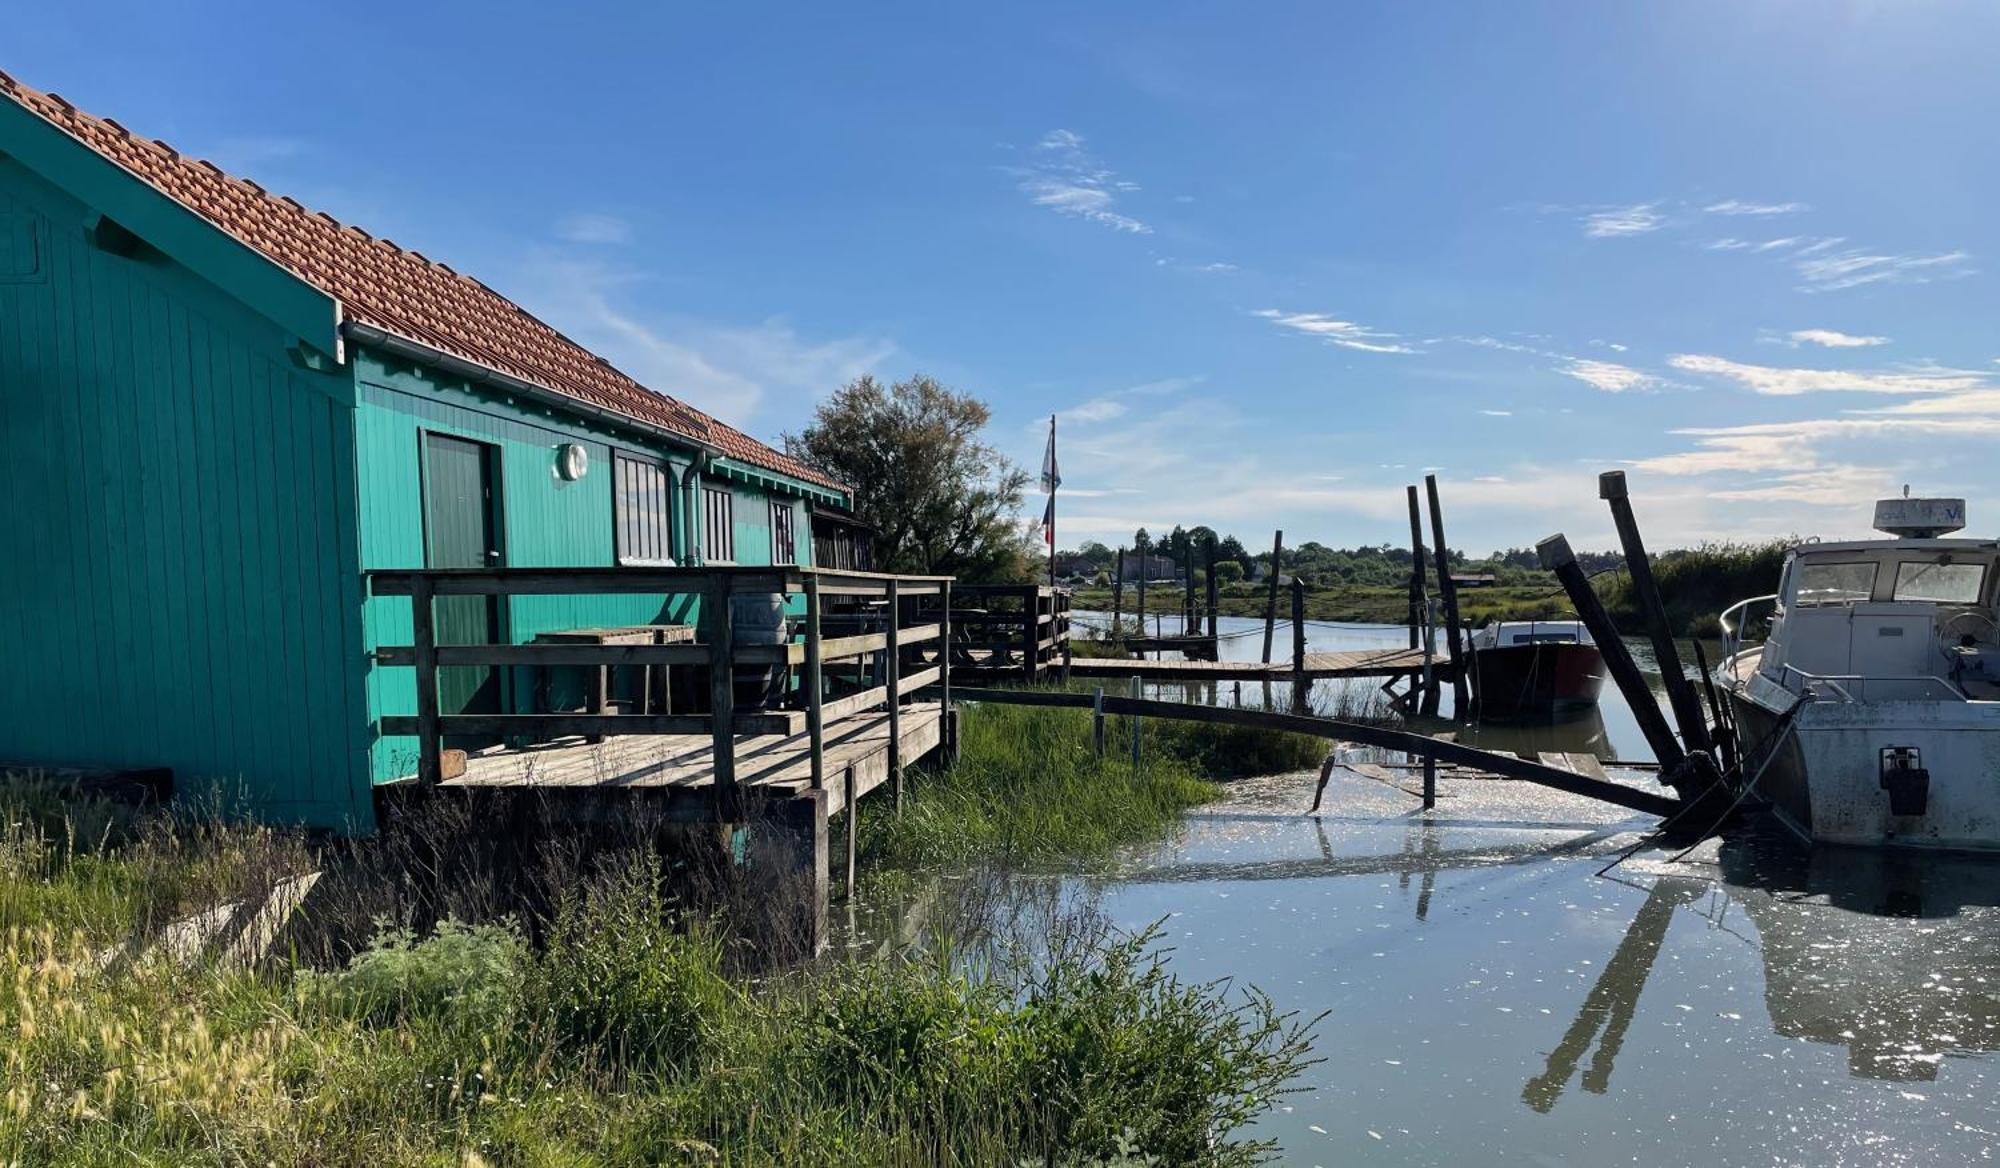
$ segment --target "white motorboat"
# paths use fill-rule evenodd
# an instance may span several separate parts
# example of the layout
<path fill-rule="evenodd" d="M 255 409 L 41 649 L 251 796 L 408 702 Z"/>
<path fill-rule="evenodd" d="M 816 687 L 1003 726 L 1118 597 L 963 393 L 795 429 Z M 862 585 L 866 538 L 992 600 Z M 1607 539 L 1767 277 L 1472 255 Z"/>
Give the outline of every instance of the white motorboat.
<path fill-rule="evenodd" d="M 1891 539 L 1800 544 L 1787 554 L 1777 594 L 1741 601 L 1722 614 L 1727 657 L 1722 669 L 1747 777 L 1789 826 L 1815 843 L 1953 849 L 2000 849 L 2000 627 L 1994 618 L 2000 542 L 1946 537 L 1965 526 L 1964 500 L 1901 498 L 1878 503 L 1874 526 Z M 1770 605 L 1769 633 L 1761 645 L 1744 645 L 1745 626 L 1757 620 Z"/>

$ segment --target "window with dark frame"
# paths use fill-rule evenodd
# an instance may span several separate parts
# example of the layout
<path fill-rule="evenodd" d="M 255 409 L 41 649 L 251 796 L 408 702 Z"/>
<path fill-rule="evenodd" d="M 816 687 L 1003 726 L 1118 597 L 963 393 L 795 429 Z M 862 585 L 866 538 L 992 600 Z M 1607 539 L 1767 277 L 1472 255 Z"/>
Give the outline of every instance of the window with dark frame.
<path fill-rule="evenodd" d="M 775 565 L 792 565 L 797 563 L 797 549 L 794 524 L 794 509 L 791 501 L 774 499 L 769 502 L 772 545 L 771 563 Z"/>
<path fill-rule="evenodd" d="M 671 537 L 671 476 L 663 463 L 619 452 L 614 455 L 613 464 L 617 563 L 637 565 L 673 565 Z"/>
<path fill-rule="evenodd" d="M 702 492 L 704 512 L 704 561 L 710 563 L 733 563 L 735 559 L 733 520 L 733 495 L 727 487 L 704 486 Z"/>

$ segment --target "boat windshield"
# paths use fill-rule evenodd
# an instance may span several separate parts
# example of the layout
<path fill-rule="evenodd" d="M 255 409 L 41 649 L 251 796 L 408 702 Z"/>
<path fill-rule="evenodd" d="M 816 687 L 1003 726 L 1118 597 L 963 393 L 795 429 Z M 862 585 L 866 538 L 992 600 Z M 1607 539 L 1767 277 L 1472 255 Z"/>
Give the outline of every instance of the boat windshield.
<path fill-rule="evenodd" d="M 1797 590 L 1792 603 L 1802 607 L 1849 604 L 1868 601 L 1872 594 L 1878 565 L 1871 562 L 1832 563 L 1822 562 L 1804 562 L 1799 565 Z"/>
<path fill-rule="evenodd" d="M 1956 604 L 1976 604 L 1981 594 L 1985 570 L 1984 565 L 1905 561 L 1898 565 L 1894 599 L 1900 601 L 1921 601 Z"/>

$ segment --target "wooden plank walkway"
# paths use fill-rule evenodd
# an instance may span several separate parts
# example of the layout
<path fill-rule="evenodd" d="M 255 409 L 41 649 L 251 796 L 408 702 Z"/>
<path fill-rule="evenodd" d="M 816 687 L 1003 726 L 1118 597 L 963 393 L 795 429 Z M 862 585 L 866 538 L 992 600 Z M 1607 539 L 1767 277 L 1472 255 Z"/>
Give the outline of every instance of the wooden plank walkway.
<path fill-rule="evenodd" d="M 575 739 L 529 748 L 497 748 L 468 754 L 464 774 L 441 783 L 446 788 L 522 787 L 578 789 L 659 789 L 704 800 L 713 794 L 715 778 L 710 735 L 680 735 L 619 735 L 594 744 Z M 828 721 L 823 732 L 829 816 L 846 805 L 845 771 L 853 767 L 857 799 L 889 779 L 888 711 L 880 709 Z M 735 765 L 738 784 L 761 795 L 784 796 L 808 790 L 811 782 L 810 738 L 803 733 L 743 735 L 736 738 Z M 907 767 L 940 743 L 940 713 L 935 703 L 903 706 L 901 759 Z"/>
<path fill-rule="evenodd" d="M 1267 663 L 1234 661 L 1170 661 L 1082 658 L 1071 661 L 1071 676 L 1097 678 L 1127 678 L 1136 676 L 1146 680 L 1259 680 L 1282 681 L 1293 677 L 1290 660 Z M 1394 677 L 1420 673 L 1424 667 L 1423 650 L 1394 649 L 1313 653 L 1305 654 L 1305 674 L 1312 678 L 1341 678 Z M 1434 659 L 1434 667 L 1444 676 L 1449 677 L 1454 667 L 1451 658 L 1442 655 Z"/>

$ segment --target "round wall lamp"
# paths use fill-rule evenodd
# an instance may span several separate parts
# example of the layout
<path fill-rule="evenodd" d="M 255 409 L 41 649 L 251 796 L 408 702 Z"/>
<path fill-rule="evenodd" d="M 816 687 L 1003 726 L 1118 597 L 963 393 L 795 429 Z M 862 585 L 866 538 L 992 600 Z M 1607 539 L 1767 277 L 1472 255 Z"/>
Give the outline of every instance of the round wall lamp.
<path fill-rule="evenodd" d="M 565 481 L 574 481 L 582 479 L 587 473 L 589 466 L 589 455 L 586 447 L 576 443 L 565 443 L 558 446 L 556 452 L 556 467 L 558 475 Z"/>

